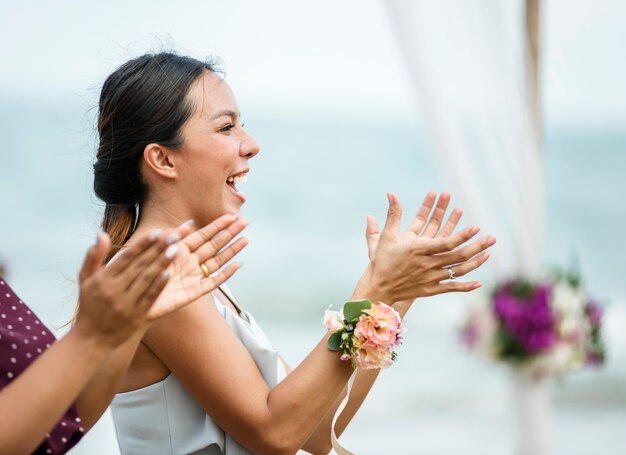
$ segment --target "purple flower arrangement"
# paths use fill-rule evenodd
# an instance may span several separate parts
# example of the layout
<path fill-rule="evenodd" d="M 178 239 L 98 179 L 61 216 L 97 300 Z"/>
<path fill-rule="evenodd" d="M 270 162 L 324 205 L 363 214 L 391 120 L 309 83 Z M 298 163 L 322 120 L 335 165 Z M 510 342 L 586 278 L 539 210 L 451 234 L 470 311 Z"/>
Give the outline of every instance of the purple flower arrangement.
<path fill-rule="evenodd" d="M 603 313 L 602 308 L 589 297 L 577 276 L 558 274 L 552 278 L 536 282 L 524 279 L 512 280 L 500 284 L 491 293 L 483 295 L 471 303 L 467 320 L 461 332 L 461 340 L 472 350 L 488 358 L 502 362 L 540 376 L 565 373 L 588 365 L 599 366 L 605 361 L 605 350 L 601 335 Z"/>

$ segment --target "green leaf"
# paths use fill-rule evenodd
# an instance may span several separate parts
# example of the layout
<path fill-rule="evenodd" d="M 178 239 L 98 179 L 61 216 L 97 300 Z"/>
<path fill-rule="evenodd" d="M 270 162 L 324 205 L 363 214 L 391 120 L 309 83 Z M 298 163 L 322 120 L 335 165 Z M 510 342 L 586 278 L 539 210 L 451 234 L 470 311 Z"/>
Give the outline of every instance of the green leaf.
<path fill-rule="evenodd" d="M 346 303 L 343 309 L 344 318 L 350 322 L 355 323 L 357 322 L 361 315 L 362 310 L 366 309 L 370 309 L 372 304 L 370 300 L 364 299 L 365 300 L 351 301 Z"/>
<path fill-rule="evenodd" d="M 337 351 L 341 350 L 341 341 L 342 341 L 341 337 L 342 331 L 341 331 L 333 333 L 329 338 L 328 341 L 328 348 L 333 351 Z"/>

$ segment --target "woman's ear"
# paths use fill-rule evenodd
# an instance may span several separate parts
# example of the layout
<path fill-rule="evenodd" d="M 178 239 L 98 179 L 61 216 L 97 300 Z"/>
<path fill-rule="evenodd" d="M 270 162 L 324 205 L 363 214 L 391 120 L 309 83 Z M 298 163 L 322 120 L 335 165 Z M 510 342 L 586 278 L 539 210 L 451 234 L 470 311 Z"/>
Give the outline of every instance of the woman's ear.
<path fill-rule="evenodd" d="M 174 162 L 173 152 L 170 149 L 159 144 L 152 143 L 147 145 L 144 150 L 143 157 L 147 166 L 160 176 L 167 178 L 177 178 L 177 171 Z"/>

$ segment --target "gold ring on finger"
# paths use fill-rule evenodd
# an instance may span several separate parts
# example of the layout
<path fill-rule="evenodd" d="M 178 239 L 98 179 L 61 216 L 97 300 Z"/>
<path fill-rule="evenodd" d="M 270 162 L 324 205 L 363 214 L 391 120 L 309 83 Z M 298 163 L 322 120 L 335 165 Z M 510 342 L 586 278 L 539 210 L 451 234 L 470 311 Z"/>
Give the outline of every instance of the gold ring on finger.
<path fill-rule="evenodd" d="M 210 271 L 206 264 L 202 263 L 201 262 L 200 267 L 205 278 L 208 278 L 210 275 Z"/>

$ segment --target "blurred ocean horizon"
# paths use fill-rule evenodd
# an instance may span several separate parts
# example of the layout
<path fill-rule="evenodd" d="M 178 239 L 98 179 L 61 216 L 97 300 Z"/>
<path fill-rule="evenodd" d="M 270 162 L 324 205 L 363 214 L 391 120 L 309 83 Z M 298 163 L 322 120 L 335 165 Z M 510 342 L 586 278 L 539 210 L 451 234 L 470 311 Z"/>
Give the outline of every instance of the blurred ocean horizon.
<path fill-rule="evenodd" d="M 249 183 L 241 188 L 248 198 L 243 214 L 252 222 L 247 233 L 251 241 L 241 259 L 245 265 L 230 283 L 244 305 L 255 314 L 273 342 L 292 364 L 297 364 L 322 334 L 320 316 L 330 303 L 338 306 L 348 297 L 367 261 L 363 235 L 365 216 L 373 213 L 382 223 L 386 209 L 385 191 L 396 191 L 403 203 L 407 222 L 427 191 L 451 188 L 422 130 L 405 122 L 361 123 L 329 118 L 300 119 L 294 112 L 268 118 L 246 118 L 247 128 L 261 145 L 261 154 L 250 163 Z M 626 319 L 626 281 L 621 276 L 624 249 L 622 236 L 626 223 L 626 130 L 547 126 L 545 140 L 545 232 L 542 264 L 568 265 L 575 256 L 589 290 L 607 306 L 606 328 L 609 360 L 602 370 L 578 372 L 554 388 L 553 441 L 555 454 L 614 454 L 626 447 Z M 0 136 L 4 140 L 0 176 L 0 206 L 3 212 L 0 227 L 0 261 L 8 267 L 7 281 L 52 329 L 67 321 L 73 310 L 76 292 L 75 277 L 86 249 L 96 237 L 102 206 L 92 193 L 91 165 L 95 148 L 92 114 L 81 102 L 42 105 L 34 102 L 5 100 L 0 107 Z M 499 454 L 513 453 L 514 437 L 507 373 L 469 356 L 457 342 L 455 333 L 464 315 L 463 296 L 447 296 L 417 302 L 408 319 L 409 331 L 397 366 L 384 373 L 344 438 L 348 447 L 359 453 Z M 110 422 L 104 421 L 71 453 L 82 454 L 117 454 Z M 475 275 L 488 284 L 488 270 Z M 480 224 L 480 219 L 465 219 L 464 224 Z M 374 435 L 391 432 L 384 441 Z"/>

